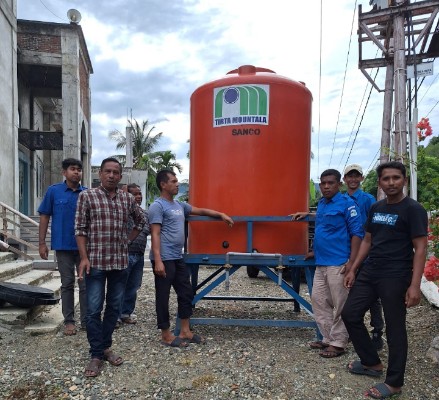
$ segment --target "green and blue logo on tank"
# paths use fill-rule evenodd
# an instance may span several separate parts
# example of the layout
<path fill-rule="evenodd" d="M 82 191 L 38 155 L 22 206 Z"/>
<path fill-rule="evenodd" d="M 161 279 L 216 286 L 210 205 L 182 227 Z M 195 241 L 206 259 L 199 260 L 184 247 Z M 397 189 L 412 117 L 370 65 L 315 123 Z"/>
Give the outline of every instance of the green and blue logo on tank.
<path fill-rule="evenodd" d="M 214 88 L 214 102 L 213 127 L 220 127 L 245 124 L 264 125 L 268 125 L 269 119 L 269 85 L 248 85 L 239 85 L 216 88 Z"/>

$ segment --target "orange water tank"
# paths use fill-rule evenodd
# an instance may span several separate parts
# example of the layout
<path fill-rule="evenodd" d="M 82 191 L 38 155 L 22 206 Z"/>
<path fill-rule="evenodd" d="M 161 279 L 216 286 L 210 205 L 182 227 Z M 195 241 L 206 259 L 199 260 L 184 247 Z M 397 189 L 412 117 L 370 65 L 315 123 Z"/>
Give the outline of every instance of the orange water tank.
<path fill-rule="evenodd" d="M 199 87 L 191 96 L 191 115 L 189 201 L 193 206 L 220 210 L 231 216 L 285 216 L 293 212 L 308 210 L 310 165 L 310 148 L 312 95 L 304 84 L 279 75 L 268 69 L 246 65 L 230 72 L 224 77 Z M 247 252 L 247 226 L 245 222 L 237 222 L 231 229 L 221 222 L 194 221 L 189 224 L 189 254 L 222 254 L 228 252 Z M 253 248 L 262 253 L 303 254 L 307 251 L 307 227 L 306 223 L 284 222 L 253 222 Z"/>

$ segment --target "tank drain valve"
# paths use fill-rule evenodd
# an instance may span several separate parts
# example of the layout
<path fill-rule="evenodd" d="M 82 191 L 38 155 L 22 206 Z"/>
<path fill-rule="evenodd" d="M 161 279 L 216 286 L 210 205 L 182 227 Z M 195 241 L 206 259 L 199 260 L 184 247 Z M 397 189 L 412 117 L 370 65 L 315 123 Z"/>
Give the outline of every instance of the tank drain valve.
<path fill-rule="evenodd" d="M 225 271 L 225 290 L 228 291 L 229 291 L 230 285 L 230 270 L 231 266 L 230 264 L 226 264 L 224 265 Z"/>
<path fill-rule="evenodd" d="M 278 285 L 281 286 L 282 282 L 283 269 L 284 271 L 285 267 L 282 265 L 280 265 L 276 268 L 278 272 Z"/>

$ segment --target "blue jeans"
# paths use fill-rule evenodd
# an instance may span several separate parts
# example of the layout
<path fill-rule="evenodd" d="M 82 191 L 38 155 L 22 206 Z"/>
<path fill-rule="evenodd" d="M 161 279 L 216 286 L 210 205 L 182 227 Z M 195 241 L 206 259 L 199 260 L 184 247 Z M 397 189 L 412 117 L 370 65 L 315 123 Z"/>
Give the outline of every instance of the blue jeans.
<path fill-rule="evenodd" d="M 103 359 L 104 350 L 110 348 L 112 344 L 112 335 L 119 315 L 122 296 L 124 291 L 127 274 L 127 269 L 121 270 L 111 270 L 107 271 L 94 268 L 90 268 L 90 273 L 85 275 L 86 282 L 87 302 L 87 337 L 89 342 L 91 358 Z M 106 304 L 103 318 L 101 320 L 104 300 Z M 107 285 L 107 291 L 104 290 Z"/>
<path fill-rule="evenodd" d="M 144 253 L 129 253 L 128 268 L 127 267 L 128 274 L 124 293 L 121 304 L 121 311 L 120 318 L 124 319 L 130 317 L 133 312 L 135 308 L 137 296 L 137 292 L 140 288 L 142 283 L 144 262 Z"/>

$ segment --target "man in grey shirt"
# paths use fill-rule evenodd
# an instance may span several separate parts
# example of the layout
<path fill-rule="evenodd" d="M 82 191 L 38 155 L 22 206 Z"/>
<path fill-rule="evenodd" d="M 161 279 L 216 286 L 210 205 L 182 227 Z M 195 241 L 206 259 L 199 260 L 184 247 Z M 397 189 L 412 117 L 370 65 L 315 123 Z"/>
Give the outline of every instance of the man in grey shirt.
<path fill-rule="evenodd" d="M 231 227 L 234 221 L 226 214 L 208 209 L 194 207 L 187 203 L 176 201 L 172 198 L 178 193 L 178 180 L 175 173 L 170 170 L 162 170 L 157 173 L 156 183 L 160 191 L 160 197 L 149 207 L 149 221 L 151 230 L 152 248 L 150 254 L 151 261 L 155 277 L 157 325 L 161 332 L 161 343 L 166 346 L 179 347 L 185 347 L 190 343 L 203 343 L 204 339 L 190 330 L 190 317 L 192 313 L 192 307 L 193 293 L 189 278 L 189 271 L 182 257 L 182 250 L 185 239 L 184 228 L 185 218 L 191 214 L 220 218 Z M 175 337 L 170 331 L 169 298 L 171 285 L 177 294 L 178 314 L 181 320 L 181 330 L 179 336 Z"/>

